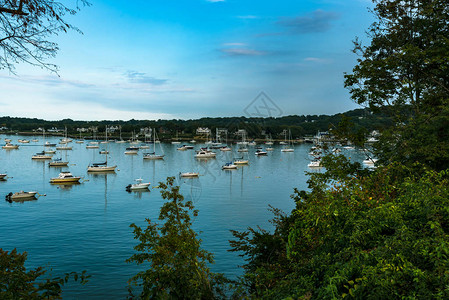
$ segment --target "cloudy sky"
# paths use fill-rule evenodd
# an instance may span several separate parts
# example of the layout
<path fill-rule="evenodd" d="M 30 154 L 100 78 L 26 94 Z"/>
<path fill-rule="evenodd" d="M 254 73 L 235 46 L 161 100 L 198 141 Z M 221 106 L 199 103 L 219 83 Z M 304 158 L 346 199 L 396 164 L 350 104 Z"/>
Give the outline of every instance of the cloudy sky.
<path fill-rule="evenodd" d="M 55 37 L 60 47 L 57 57 L 50 61 L 60 67 L 59 77 L 44 70 L 26 65 L 18 65 L 14 76 L 6 70 L 0 70 L 0 116 L 33 117 L 54 120 L 66 118 L 82 120 L 199 118 L 205 116 L 241 116 L 251 114 L 247 108 L 257 102 L 261 92 L 265 92 L 265 102 L 275 107 L 277 115 L 332 114 L 358 108 L 349 98 L 349 93 L 343 86 L 343 72 L 351 72 L 357 57 L 351 52 L 353 39 L 357 36 L 368 42 L 365 32 L 373 19 L 367 8 L 372 4 L 367 0 L 280 0 L 276 1 L 260 0 L 151 0 L 120 1 L 116 0 L 91 0 L 92 6 L 84 8 L 69 21 L 82 30 L 83 35 L 73 32 Z"/>

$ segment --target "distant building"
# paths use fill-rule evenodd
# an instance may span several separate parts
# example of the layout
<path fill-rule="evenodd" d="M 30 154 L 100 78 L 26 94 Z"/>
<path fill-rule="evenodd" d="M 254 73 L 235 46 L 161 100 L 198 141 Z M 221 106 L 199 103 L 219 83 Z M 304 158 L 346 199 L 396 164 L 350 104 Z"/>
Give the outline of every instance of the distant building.
<path fill-rule="evenodd" d="M 208 128 L 202 128 L 200 127 L 196 129 L 196 134 L 199 135 L 209 135 L 211 132 L 212 131 Z"/>
<path fill-rule="evenodd" d="M 47 132 L 56 132 L 54 133 L 60 132 L 64 132 L 64 129 L 59 129 L 55 127 L 53 127 L 49 129 L 48 128 Z"/>

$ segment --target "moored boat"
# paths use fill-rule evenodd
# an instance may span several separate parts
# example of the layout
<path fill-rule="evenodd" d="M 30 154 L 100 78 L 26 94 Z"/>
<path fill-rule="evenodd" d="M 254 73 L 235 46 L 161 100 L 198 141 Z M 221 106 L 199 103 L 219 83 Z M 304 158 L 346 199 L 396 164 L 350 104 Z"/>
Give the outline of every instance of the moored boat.
<path fill-rule="evenodd" d="M 50 183 L 78 183 L 81 177 L 77 176 L 74 176 L 70 173 L 72 172 L 61 172 L 58 177 L 52 178 L 50 179 Z"/>
<path fill-rule="evenodd" d="M 21 192 L 17 192 L 13 193 L 11 192 L 5 196 L 6 200 L 10 202 L 13 201 L 21 201 L 37 199 L 35 197 L 35 195 L 38 193 L 34 191 L 27 192 L 23 191 L 19 191 Z"/>
<path fill-rule="evenodd" d="M 144 180 L 140 178 L 139 179 L 135 179 L 136 183 L 132 184 L 129 184 L 126 188 L 127 191 L 138 190 L 143 190 L 148 189 L 151 183 L 149 182 L 146 183 L 142 181 Z"/>
<path fill-rule="evenodd" d="M 182 177 L 191 178 L 200 176 L 199 175 L 199 173 L 195 172 L 187 172 L 181 173 L 180 171 L 179 175 Z"/>
<path fill-rule="evenodd" d="M 231 162 L 230 162 L 226 163 L 226 164 L 222 166 L 222 170 L 228 170 L 237 169 L 237 165 L 236 165 Z"/>
<path fill-rule="evenodd" d="M 49 166 L 57 167 L 66 166 L 68 165 L 68 162 L 67 161 L 63 161 L 62 158 L 57 158 L 53 159 L 50 163 L 49 161 Z"/>
<path fill-rule="evenodd" d="M 106 161 L 103 163 L 93 163 L 90 165 L 88 167 L 87 171 L 90 172 L 115 172 L 116 167 L 117 167 L 116 165 L 112 166 L 108 166 Z"/>
<path fill-rule="evenodd" d="M 6 143 L 3 147 L 2 145 L 2 149 L 10 150 L 13 149 L 18 149 L 19 147 L 19 145 L 14 145 L 10 143 Z"/>

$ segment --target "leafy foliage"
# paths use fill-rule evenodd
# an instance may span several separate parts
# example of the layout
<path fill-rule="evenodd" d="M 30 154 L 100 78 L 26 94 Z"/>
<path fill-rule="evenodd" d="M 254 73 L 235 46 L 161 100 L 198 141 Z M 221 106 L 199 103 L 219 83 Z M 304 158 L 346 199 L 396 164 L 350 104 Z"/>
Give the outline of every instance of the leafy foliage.
<path fill-rule="evenodd" d="M 443 299 L 449 297 L 449 210 L 449 172 L 422 171 L 422 175 L 416 175 L 415 170 L 394 164 L 364 176 L 336 176 L 326 184 L 313 184 L 312 192 L 295 191 L 296 207 L 290 216 L 281 218 L 273 234 L 259 229 L 233 235 L 238 239 L 231 243 L 236 251 L 242 251 L 248 262 L 244 267 L 246 271 L 241 283 L 248 295 L 260 298 L 274 299 L 278 296 L 302 299 L 332 299 L 348 297 L 362 299 Z M 272 254 L 268 260 L 264 253 Z M 323 178 L 312 178 L 312 182 Z"/>
<path fill-rule="evenodd" d="M 140 298 L 175 299 L 209 299 L 224 298 L 224 284 L 226 280 L 222 274 L 212 273 L 206 264 L 214 263 L 212 254 L 200 248 L 201 242 L 196 232 L 191 228 L 192 224 L 191 217 L 198 214 L 191 201 L 184 202 L 184 198 L 179 192 L 179 186 L 174 186 L 174 177 L 168 177 L 166 183 L 159 183 L 162 197 L 167 200 L 161 208 L 159 218 L 164 224 L 157 224 L 146 218 L 147 227 L 143 229 L 132 223 L 130 227 L 134 229 L 135 239 L 139 239 L 139 244 L 134 247 L 137 252 L 126 261 L 141 264 L 149 263 L 147 270 L 140 272 L 130 279 L 134 285 L 139 285 L 142 289 Z M 134 296 L 131 290 L 131 298 Z"/>
<path fill-rule="evenodd" d="M 80 32 L 77 28 L 66 22 L 63 18 L 66 14 L 74 15 L 80 7 L 75 9 L 69 8 L 60 2 L 43 0 L 0 0 L 0 47 L 2 54 L 0 57 L 0 69 L 5 68 L 10 71 L 14 71 L 14 65 L 23 62 L 44 68 L 54 72 L 57 72 L 57 65 L 46 63 L 45 59 L 55 56 L 58 49 L 57 43 L 47 40 L 52 35 L 56 35 L 61 32 L 66 32 L 69 30 L 74 30 Z M 85 5 L 90 5 L 86 0 L 76 1 Z"/>
<path fill-rule="evenodd" d="M 443 170 L 449 167 L 449 75 L 449 37 L 449 3 L 444 0 L 427 1 L 423 0 L 402 1 L 398 0 L 377 0 L 374 12 L 377 21 L 370 26 L 369 35 L 372 40 L 368 46 L 364 46 L 356 39 L 354 52 L 360 54 L 357 65 L 353 68 L 353 73 L 345 75 L 345 86 L 350 89 L 352 99 L 359 104 L 367 106 L 374 111 L 388 112 L 394 122 L 388 129 L 383 131 L 380 140 L 374 147 L 381 163 L 386 164 L 395 161 L 410 165 L 417 161 L 435 169 Z"/>
<path fill-rule="evenodd" d="M 45 275 L 47 271 L 41 267 L 27 271 L 25 264 L 27 257 L 27 253 L 18 253 L 16 249 L 10 252 L 0 249 L 0 299 L 61 299 L 62 290 L 62 286 L 72 278 L 76 281 L 80 280 L 81 285 L 87 283 L 90 275 L 86 275 L 85 270 L 80 274 L 75 272 L 67 273 L 62 279 L 61 277 L 42 279 L 41 277 Z"/>

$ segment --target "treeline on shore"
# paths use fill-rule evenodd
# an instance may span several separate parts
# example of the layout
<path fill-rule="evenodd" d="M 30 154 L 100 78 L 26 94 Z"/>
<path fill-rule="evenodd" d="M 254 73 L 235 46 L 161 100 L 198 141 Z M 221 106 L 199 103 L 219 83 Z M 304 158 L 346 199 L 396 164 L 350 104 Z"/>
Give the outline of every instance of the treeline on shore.
<path fill-rule="evenodd" d="M 33 134 L 39 127 L 47 131 L 53 128 L 63 130 L 67 128 L 68 135 L 75 136 L 80 134 L 78 129 L 83 128 L 88 129 L 96 126 L 98 136 L 105 134 L 106 126 L 121 127 L 122 138 L 131 137 L 133 133 L 139 134 L 141 128 L 155 128 L 161 139 L 169 139 L 178 135 L 180 139 L 188 139 L 198 136 L 197 128 L 209 128 L 214 137 L 216 128 L 228 130 L 229 138 L 234 138 L 233 134 L 239 130 L 244 129 L 247 133 L 247 137 L 253 139 L 265 139 L 268 135 L 275 139 L 284 139 L 284 130 L 290 130 L 294 139 L 315 135 L 319 131 L 327 131 L 339 124 L 344 116 L 350 118 L 355 131 L 361 127 L 368 131 L 379 130 L 391 123 L 386 115 L 378 114 L 373 114 L 367 109 L 357 109 L 333 115 L 294 115 L 279 117 L 256 118 L 252 117 L 227 117 L 205 118 L 186 120 L 177 119 L 171 120 L 136 120 L 132 119 L 127 121 L 117 120 L 89 121 L 78 121 L 70 119 L 64 119 L 56 121 L 50 121 L 34 118 L 25 118 L 5 116 L 0 118 L 0 128 L 4 128 L 0 132 L 9 133 L 16 132 Z M 81 136 L 86 137 L 93 136 L 91 131 L 84 131 Z M 112 138 L 119 135 L 117 130 L 112 134 Z M 55 135 L 62 135 L 61 131 Z"/>

